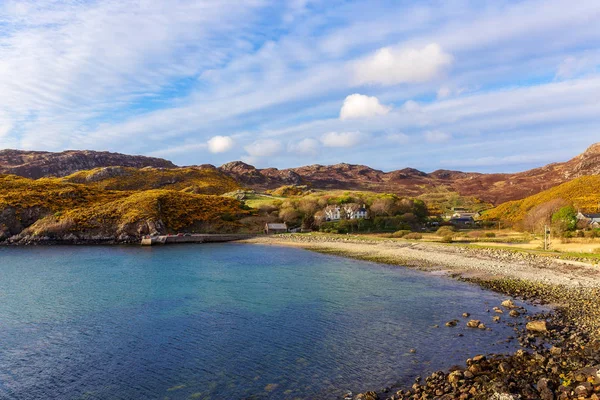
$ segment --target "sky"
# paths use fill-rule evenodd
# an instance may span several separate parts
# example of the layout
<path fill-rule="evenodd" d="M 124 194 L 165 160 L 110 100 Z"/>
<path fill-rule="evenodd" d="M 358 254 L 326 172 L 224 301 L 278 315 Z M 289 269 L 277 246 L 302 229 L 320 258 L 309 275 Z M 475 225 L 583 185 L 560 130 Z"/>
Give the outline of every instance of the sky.
<path fill-rule="evenodd" d="M 487 172 L 513 172 L 572 158 L 600 139 L 600 0 L 472 0 L 412 1 L 274 0 L 0 0 L 0 148 L 57 151 L 82 148 L 168 158 L 179 165 L 216 164 L 239 159 L 256 166 L 285 168 L 311 164 L 361 163 L 387 171 L 411 166 L 428 172 L 439 168 Z"/>

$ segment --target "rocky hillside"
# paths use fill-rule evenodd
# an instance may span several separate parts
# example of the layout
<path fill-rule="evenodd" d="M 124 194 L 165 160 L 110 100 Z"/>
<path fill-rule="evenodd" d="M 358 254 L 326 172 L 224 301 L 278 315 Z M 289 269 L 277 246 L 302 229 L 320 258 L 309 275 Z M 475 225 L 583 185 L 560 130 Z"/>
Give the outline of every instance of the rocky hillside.
<path fill-rule="evenodd" d="M 171 162 L 163 159 L 141 156 L 134 156 L 107 152 L 85 151 L 66 151 L 58 153 L 34 151 L 9 150 L 0 150 L 0 174 L 11 174 L 34 179 L 52 176 L 60 177 L 69 175 L 78 171 L 111 166 L 134 167 L 140 168 L 147 167 L 173 168 L 177 167 Z"/>
<path fill-rule="evenodd" d="M 107 189 L 95 184 L 74 183 L 62 178 L 43 178 L 34 180 L 13 175 L 0 175 L 0 242 L 20 243 L 43 242 L 119 242 L 138 241 L 142 235 L 184 232 L 213 233 L 236 232 L 241 226 L 238 220 L 248 214 L 240 202 L 231 198 L 209 194 L 198 194 L 191 191 L 167 189 L 132 190 L 117 190 Z M 210 194 L 215 188 L 209 183 L 208 187 L 199 188 Z M 200 186 L 202 181 L 195 180 Z"/>
<path fill-rule="evenodd" d="M 339 164 L 329 166 L 315 165 L 280 170 L 273 168 L 259 169 L 241 162 L 234 162 L 223 165 L 219 169 L 234 178 L 243 185 L 258 189 L 273 189 L 282 185 L 301 184 L 320 189 L 367 190 L 380 192 L 385 191 L 410 196 L 418 196 L 435 188 L 443 187 L 465 196 L 472 196 L 493 204 L 498 204 L 512 200 L 521 199 L 578 177 L 600 174 L 600 142 L 591 146 L 582 154 L 566 162 L 553 164 L 519 173 L 505 174 L 493 174 L 467 173 L 459 171 L 437 170 L 429 174 L 412 168 L 407 168 L 386 173 L 363 165 Z"/>
<path fill-rule="evenodd" d="M 220 195 L 240 188 L 236 181 L 231 177 L 221 172 L 212 166 L 165 168 L 155 168 L 151 167 L 139 168 L 114 166 L 98 168 L 84 171 L 80 171 L 63 178 L 64 182 L 78 183 L 106 190 L 141 190 L 164 189 L 183 191 L 188 193 Z"/>
<path fill-rule="evenodd" d="M 166 160 L 141 156 L 132 156 L 115 153 L 87 151 L 68 151 L 57 153 L 10 150 L 0 151 L 0 173 L 13 174 L 34 179 L 51 176 L 66 177 L 71 182 L 92 184 L 106 189 L 127 190 L 153 189 L 167 187 L 178 190 L 186 189 L 194 193 L 210 193 L 194 183 L 199 175 L 206 184 L 211 174 L 215 185 L 212 192 L 216 194 L 234 190 L 236 185 L 261 190 L 273 189 L 287 185 L 305 185 L 314 189 L 332 189 L 388 192 L 406 196 L 417 196 L 442 190 L 457 193 L 462 196 L 474 197 L 488 203 L 499 204 L 508 201 L 522 199 L 578 177 L 600 174 L 600 142 L 591 146 L 582 154 L 566 162 L 556 163 L 519 173 L 503 174 L 489 174 L 444 170 L 427 173 L 411 168 L 385 172 L 362 165 L 356 165 L 343 163 L 329 166 L 313 165 L 287 169 L 268 168 L 258 169 L 240 161 L 231 162 L 216 168 L 210 164 L 196 167 L 178 167 Z M 154 169 L 132 170 L 149 167 Z M 85 170 L 93 171 L 76 174 Z"/>

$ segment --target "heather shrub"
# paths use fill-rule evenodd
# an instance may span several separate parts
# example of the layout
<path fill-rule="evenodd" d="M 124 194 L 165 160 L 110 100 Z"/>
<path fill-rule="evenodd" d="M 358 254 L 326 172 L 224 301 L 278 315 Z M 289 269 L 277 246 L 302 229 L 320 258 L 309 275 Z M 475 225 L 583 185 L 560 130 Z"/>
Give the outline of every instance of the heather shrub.
<path fill-rule="evenodd" d="M 453 241 L 453 236 L 451 235 L 444 235 L 441 240 L 441 242 L 446 243 L 452 243 Z"/>
<path fill-rule="evenodd" d="M 413 240 L 419 240 L 423 238 L 422 234 L 414 232 L 410 233 L 409 233 L 404 236 L 404 239 Z"/>
<path fill-rule="evenodd" d="M 455 230 L 453 227 L 449 226 L 441 226 L 436 232 L 437 235 L 440 236 L 446 236 L 450 235 L 451 236 L 453 235 Z"/>
<path fill-rule="evenodd" d="M 409 230 L 399 230 L 390 235 L 392 236 L 390 237 L 398 238 L 402 238 L 411 233 L 411 231 Z"/>

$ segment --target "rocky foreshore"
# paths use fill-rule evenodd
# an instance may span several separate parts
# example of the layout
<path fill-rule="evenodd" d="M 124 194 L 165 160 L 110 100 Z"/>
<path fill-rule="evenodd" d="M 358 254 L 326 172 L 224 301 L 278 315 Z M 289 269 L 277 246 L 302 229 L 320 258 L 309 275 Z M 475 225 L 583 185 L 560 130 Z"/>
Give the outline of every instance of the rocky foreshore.
<path fill-rule="evenodd" d="M 417 379 L 412 386 L 388 388 L 347 397 L 356 400 L 449 399 L 495 399 L 499 400 L 522 399 L 600 399 L 600 289 L 597 266 L 576 260 L 571 263 L 545 256 L 500 250 L 478 249 L 430 244 L 372 240 L 360 238 L 295 235 L 284 235 L 280 237 L 252 240 L 259 243 L 297 246 L 312 250 L 369 260 L 416 267 L 427 270 L 442 270 L 455 278 L 475 283 L 485 288 L 534 303 L 553 304 L 553 312 L 528 314 L 532 310 L 519 309 L 509 301 L 490 309 L 493 322 L 512 324 L 522 348 L 513 354 L 496 354 L 474 355 L 464 364 Z M 451 329 L 457 321 L 481 328 L 482 321 L 461 320 L 450 320 L 444 329 Z M 527 314 L 524 322 L 513 322 L 508 315 Z"/>
<path fill-rule="evenodd" d="M 0 240 L 0 246 L 42 246 L 46 245 L 50 246 L 55 245 L 114 245 L 135 244 L 139 244 L 141 239 L 140 237 L 130 236 L 121 236 L 117 237 L 113 236 L 90 236 L 84 237 L 72 235 L 66 235 L 62 237 L 43 237 L 24 235 L 16 235 L 5 240 Z"/>

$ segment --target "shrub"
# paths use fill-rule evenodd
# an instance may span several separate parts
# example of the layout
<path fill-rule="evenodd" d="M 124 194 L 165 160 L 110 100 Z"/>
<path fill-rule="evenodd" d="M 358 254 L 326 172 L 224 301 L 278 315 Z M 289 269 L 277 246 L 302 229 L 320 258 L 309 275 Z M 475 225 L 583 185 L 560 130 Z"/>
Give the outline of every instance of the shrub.
<path fill-rule="evenodd" d="M 493 232 L 486 232 L 485 235 L 486 237 L 491 238 L 495 238 L 496 236 L 497 235 Z"/>
<path fill-rule="evenodd" d="M 410 240 L 419 240 L 423 238 L 422 234 L 414 232 L 413 232 L 405 235 L 404 238 Z"/>
<path fill-rule="evenodd" d="M 404 237 L 412 232 L 409 230 L 399 230 L 395 232 L 390 236 L 396 238 L 400 238 Z"/>
<path fill-rule="evenodd" d="M 441 226 L 436 232 L 437 235 L 440 236 L 448 236 L 448 235 L 452 236 L 455 230 L 453 227 L 449 226 Z"/>
<path fill-rule="evenodd" d="M 556 212 L 552 216 L 552 222 L 556 229 L 560 232 L 571 231 L 575 229 L 577 224 L 577 213 L 576 209 L 572 206 L 566 206 L 561 208 Z"/>
<path fill-rule="evenodd" d="M 600 231 L 598 230 L 594 230 L 590 231 L 586 231 L 584 234 L 586 238 L 595 238 L 600 237 Z"/>
<path fill-rule="evenodd" d="M 441 242 L 446 243 L 452 243 L 453 241 L 453 236 L 451 235 L 444 235 L 441 240 Z"/>
<path fill-rule="evenodd" d="M 472 238 L 480 238 L 484 236 L 484 232 L 478 231 L 472 231 L 468 233 L 468 236 Z"/>

